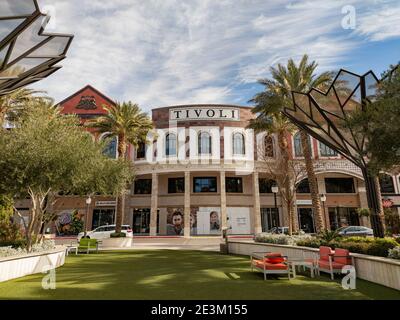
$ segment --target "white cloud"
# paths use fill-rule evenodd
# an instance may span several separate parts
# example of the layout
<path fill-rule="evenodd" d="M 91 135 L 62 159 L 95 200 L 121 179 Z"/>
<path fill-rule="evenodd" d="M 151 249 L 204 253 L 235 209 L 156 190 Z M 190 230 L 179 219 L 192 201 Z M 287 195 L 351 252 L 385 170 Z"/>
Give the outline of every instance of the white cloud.
<path fill-rule="evenodd" d="M 51 77 L 35 85 L 39 88 L 45 88 L 59 101 L 88 83 L 117 100 L 133 100 L 148 110 L 152 107 L 188 103 L 219 103 L 246 102 L 251 96 L 240 97 L 240 84 L 248 84 L 268 75 L 270 65 L 307 53 L 320 64 L 320 70 L 335 68 L 361 41 L 350 31 L 341 29 L 341 6 L 354 3 L 363 12 L 358 33 L 376 40 L 394 30 L 386 27 L 387 21 L 383 19 L 380 27 L 367 29 L 368 21 L 374 13 L 373 8 L 383 7 L 379 1 L 345 0 L 312 1 L 218 0 L 115 0 L 111 1 L 95 0 L 40 0 L 41 5 L 50 4 L 56 7 L 57 31 L 73 33 L 75 37 L 67 59 L 63 61 L 63 68 Z M 249 91 L 245 88 L 243 94 Z"/>

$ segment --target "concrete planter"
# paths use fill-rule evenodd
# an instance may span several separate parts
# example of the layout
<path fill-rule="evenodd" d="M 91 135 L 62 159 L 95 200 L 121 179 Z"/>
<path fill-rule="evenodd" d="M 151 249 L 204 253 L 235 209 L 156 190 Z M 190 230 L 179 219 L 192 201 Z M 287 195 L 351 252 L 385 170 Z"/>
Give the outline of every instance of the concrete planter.
<path fill-rule="evenodd" d="M 369 281 L 395 289 L 400 290 L 400 260 L 379 257 L 353 253 L 350 254 L 354 257 L 357 277 L 361 279 Z M 252 252 L 279 252 L 290 257 L 299 258 L 312 258 L 315 253 L 318 253 L 319 249 L 304 247 L 284 245 L 279 245 L 264 243 L 255 243 L 236 241 L 229 241 L 229 250 L 230 254 L 248 255 L 250 256 Z"/>
<path fill-rule="evenodd" d="M 131 237 L 128 237 L 124 238 L 112 238 L 102 239 L 102 242 L 100 246 L 100 249 L 123 248 L 131 248 L 133 239 Z"/>
<path fill-rule="evenodd" d="M 45 272 L 59 267 L 65 263 L 65 259 L 66 251 L 64 247 L 60 247 L 53 250 L 43 252 L 27 254 L 23 255 L 0 258 L 0 282 L 2 282 L 22 277 L 33 274 Z"/>

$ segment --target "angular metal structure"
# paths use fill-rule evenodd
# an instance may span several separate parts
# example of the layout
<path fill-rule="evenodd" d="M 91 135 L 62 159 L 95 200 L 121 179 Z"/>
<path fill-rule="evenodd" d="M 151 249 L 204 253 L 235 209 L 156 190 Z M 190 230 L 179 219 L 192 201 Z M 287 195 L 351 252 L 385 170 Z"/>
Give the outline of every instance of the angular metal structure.
<path fill-rule="evenodd" d="M 347 115 L 354 110 L 365 110 L 376 95 L 377 86 L 380 81 L 374 73 L 370 71 L 363 75 L 358 75 L 342 69 L 338 73 L 329 89 L 325 93 L 319 90 L 314 88 L 307 93 L 292 92 L 293 98 L 293 107 L 286 107 L 283 112 L 294 124 L 339 153 L 358 166 L 362 171 L 365 181 L 369 208 L 372 209 L 371 222 L 375 235 L 380 237 L 384 236 L 382 219 L 379 215 L 379 203 L 382 199 L 378 199 L 374 178 L 369 175 L 368 170 L 368 160 L 366 157 L 366 137 L 347 128 L 343 125 Z"/>
<path fill-rule="evenodd" d="M 64 59 L 74 35 L 45 33 L 44 29 L 49 20 L 48 16 L 41 13 L 38 5 L 37 0 L 0 0 L 0 95 L 6 94 L 14 90 L 45 78 L 62 67 L 56 64 Z"/>

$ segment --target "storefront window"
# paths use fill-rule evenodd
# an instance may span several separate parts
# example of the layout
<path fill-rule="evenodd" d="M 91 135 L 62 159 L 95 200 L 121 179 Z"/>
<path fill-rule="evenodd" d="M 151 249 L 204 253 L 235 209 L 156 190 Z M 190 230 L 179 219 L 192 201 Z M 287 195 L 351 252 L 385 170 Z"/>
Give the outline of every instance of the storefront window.
<path fill-rule="evenodd" d="M 134 193 L 137 194 L 151 194 L 152 184 L 152 180 L 150 179 L 139 179 L 135 181 Z"/>
<path fill-rule="evenodd" d="M 226 192 L 235 193 L 243 193 L 243 185 L 242 178 L 232 177 L 226 177 Z"/>
<path fill-rule="evenodd" d="M 329 208 L 329 215 L 330 225 L 332 230 L 335 230 L 341 227 L 352 226 L 359 226 L 360 224 L 359 217 L 356 211 L 356 208 L 349 208 L 338 207 L 334 208 Z"/>
<path fill-rule="evenodd" d="M 271 230 L 272 228 L 279 227 L 280 223 L 279 222 L 279 213 L 277 208 L 261 208 L 261 214 L 262 230 L 263 232 L 267 232 Z"/>
<path fill-rule="evenodd" d="M 115 209 L 94 209 L 93 211 L 92 226 L 92 230 L 100 226 L 110 225 L 114 223 Z"/>
<path fill-rule="evenodd" d="M 271 191 L 272 186 L 276 185 L 276 182 L 273 180 L 264 178 L 260 178 L 259 181 L 259 192 L 262 193 L 272 193 L 272 189 Z"/>
<path fill-rule="evenodd" d="M 195 193 L 208 192 L 217 192 L 217 179 L 214 177 L 206 177 L 202 178 L 194 178 L 193 188 Z"/>
<path fill-rule="evenodd" d="M 353 178 L 325 178 L 325 182 L 326 190 L 327 193 L 355 193 L 354 180 Z"/>
<path fill-rule="evenodd" d="M 148 208 L 144 209 L 135 209 L 133 213 L 133 233 L 136 234 L 148 234 L 150 231 L 150 210 L 151 209 Z"/>
<path fill-rule="evenodd" d="M 185 183 L 184 178 L 169 178 L 168 181 L 168 193 L 184 193 L 185 189 Z"/>

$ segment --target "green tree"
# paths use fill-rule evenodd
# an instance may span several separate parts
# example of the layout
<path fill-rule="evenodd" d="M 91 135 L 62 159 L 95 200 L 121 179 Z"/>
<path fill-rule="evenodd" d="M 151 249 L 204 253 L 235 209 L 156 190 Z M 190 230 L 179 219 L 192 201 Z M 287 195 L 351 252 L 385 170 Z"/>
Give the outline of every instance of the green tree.
<path fill-rule="evenodd" d="M 117 137 L 118 141 L 117 149 L 119 158 L 128 158 L 127 149 L 129 144 L 136 146 L 142 142 L 146 143 L 148 133 L 153 127 L 152 121 L 147 114 L 143 112 L 138 105 L 131 102 L 124 102 L 109 106 L 104 105 L 103 108 L 107 110 L 107 114 L 87 122 L 86 125 L 97 130 L 101 133 L 106 133 L 108 137 Z M 121 233 L 121 229 L 124 213 L 126 189 L 117 198 L 116 231 L 117 235 Z"/>
<path fill-rule="evenodd" d="M 44 222 L 49 217 L 57 194 L 62 191 L 86 195 L 98 192 L 104 194 L 117 195 L 125 188 L 126 182 L 133 180 L 133 171 L 131 165 L 125 159 L 113 160 L 103 155 L 104 144 L 94 142 L 89 133 L 82 129 L 76 116 L 67 116 L 60 114 L 58 110 L 44 100 L 33 102 L 25 114 L 17 121 L 16 126 L 13 130 L 5 131 L 0 134 L 0 171 L 2 175 L 0 182 L 0 193 L 10 194 L 15 198 L 30 197 L 32 204 L 28 222 L 25 227 L 25 233 L 28 251 L 31 250 L 32 244 L 37 241 Z"/>
<path fill-rule="evenodd" d="M 283 136 L 289 132 L 282 131 L 278 132 L 272 131 L 268 125 L 264 128 L 258 124 L 267 124 L 279 120 L 279 122 L 285 121 L 290 122 L 281 115 L 282 108 L 293 105 L 292 95 L 292 91 L 302 92 L 306 92 L 313 88 L 317 88 L 321 89 L 326 88 L 332 80 L 332 72 L 325 72 L 317 76 L 315 72 L 318 65 L 315 61 L 309 63 L 307 55 L 304 55 L 298 65 L 291 59 L 289 59 L 286 66 L 279 64 L 276 68 L 270 67 L 271 79 L 262 79 L 258 82 L 265 87 L 264 91 L 257 94 L 252 101 L 256 104 L 253 112 L 258 115 L 256 121 L 250 126 L 259 130 L 269 131 L 271 133 L 277 133 L 280 150 L 288 158 L 288 144 L 286 140 Z M 317 232 L 321 231 L 325 228 L 317 181 L 314 169 L 311 148 L 308 135 L 305 131 L 301 130 L 301 142 L 310 189 L 312 202 L 316 218 L 316 224 Z"/>
<path fill-rule="evenodd" d="M 31 105 L 30 102 L 38 101 L 42 99 L 46 100 L 51 101 L 51 99 L 45 96 L 44 97 L 45 92 L 26 88 L 22 88 L 14 91 L 6 95 L 0 96 L 0 128 L 3 127 L 6 118 L 10 121 L 14 121 Z"/>

